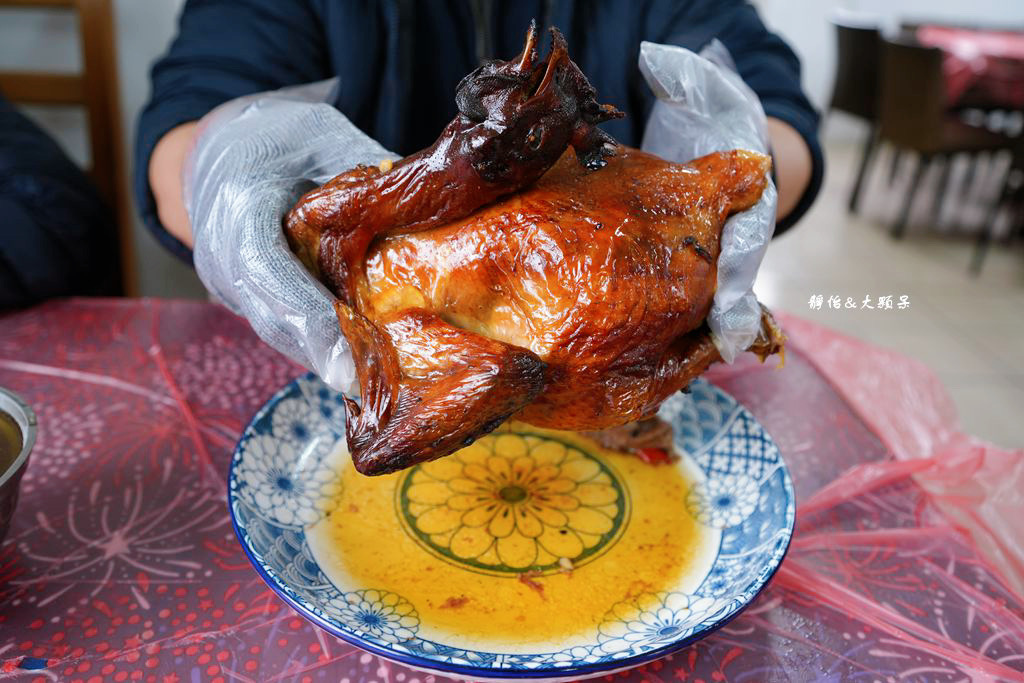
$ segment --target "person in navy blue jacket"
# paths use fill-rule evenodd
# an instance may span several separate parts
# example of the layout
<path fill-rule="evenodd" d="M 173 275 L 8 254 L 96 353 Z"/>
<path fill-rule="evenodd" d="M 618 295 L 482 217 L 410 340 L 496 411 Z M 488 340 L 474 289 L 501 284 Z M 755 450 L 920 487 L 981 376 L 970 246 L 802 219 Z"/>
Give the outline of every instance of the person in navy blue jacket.
<path fill-rule="evenodd" d="M 459 80 L 485 59 L 517 55 L 529 20 L 536 18 L 541 29 L 556 25 L 567 37 L 572 57 L 606 101 L 628 114 L 602 127 L 623 144 L 638 146 L 654 100 L 636 64 L 642 40 L 679 45 L 697 52 L 716 37 L 729 49 L 742 78 L 759 97 L 766 112 L 779 195 L 777 235 L 807 211 L 820 187 L 824 162 L 817 136 L 818 115 L 800 88 L 800 62 L 784 41 L 766 29 L 753 7 L 742 0 L 388 0 L 189 0 L 181 15 L 179 32 L 166 55 L 153 66 L 151 99 L 140 116 L 136 153 L 136 193 L 146 223 L 169 249 L 186 259 L 190 258 L 191 230 L 182 199 L 182 165 L 195 135 L 197 120 L 223 102 L 243 95 L 340 76 L 341 84 L 335 106 L 366 133 L 398 154 L 408 154 L 430 145 L 456 113 L 454 94 Z"/>
<path fill-rule="evenodd" d="M 109 209 L 90 180 L 46 133 L 21 113 L 0 94 L 0 311 L 26 307 L 57 296 L 115 294 L 119 288 L 118 247 L 115 223 Z"/>

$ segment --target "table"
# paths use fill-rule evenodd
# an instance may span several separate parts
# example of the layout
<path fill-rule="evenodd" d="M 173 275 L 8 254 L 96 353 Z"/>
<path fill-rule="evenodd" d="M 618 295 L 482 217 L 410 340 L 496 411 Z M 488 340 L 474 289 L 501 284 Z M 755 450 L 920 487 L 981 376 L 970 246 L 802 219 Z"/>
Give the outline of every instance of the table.
<path fill-rule="evenodd" d="M 39 435 L 10 534 L 0 549 L 0 679 L 91 681 L 357 681 L 432 683 L 434 677 L 385 662 L 334 639 L 296 615 L 259 579 L 234 539 L 226 506 L 225 471 L 236 439 L 251 414 L 301 369 L 262 344 L 242 321 L 212 304 L 154 300 L 70 300 L 0 318 L 0 383 L 22 394 L 39 413 Z M 789 555 L 766 591 L 735 621 L 688 649 L 620 676 L 631 681 L 880 681 L 1024 680 L 1024 600 L 1012 587 L 1019 579 L 1013 545 L 988 504 L 1002 505 L 1005 519 L 1019 520 L 1024 452 L 1003 452 L 958 433 L 939 386 L 914 362 L 789 316 L 782 318 L 790 338 L 783 370 L 748 359 L 713 371 L 708 377 L 747 405 L 773 436 L 790 465 L 798 497 L 798 526 Z M 955 487 L 992 476 L 990 492 L 974 500 Z M 978 544 L 960 530 L 974 529 Z"/>
<path fill-rule="evenodd" d="M 916 32 L 917 41 L 923 45 L 943 49 L 943 70 L 946 81 L 948 100 L 951 106 L 982 105 L 986 108 L 1001 108 L 1024 111 L 1024 32 L 985 30 L 938 26 L 920 26 Z"/>

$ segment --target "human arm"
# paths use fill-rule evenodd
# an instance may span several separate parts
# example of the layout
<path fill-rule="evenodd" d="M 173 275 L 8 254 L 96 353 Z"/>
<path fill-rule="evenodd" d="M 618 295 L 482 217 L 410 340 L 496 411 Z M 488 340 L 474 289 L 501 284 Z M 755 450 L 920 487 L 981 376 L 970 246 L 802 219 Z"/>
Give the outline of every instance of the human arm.
<path fill-rule="evenodd" d="M 181 170 L 195 133 L 195 122 L 218 105 L 244 95 L 328 78 L 325 40 L 316 15 L 307 0 L 208 0 L 186 3 L 180 18 L 179 32 L 168 51 L 153 67 L 151 97 L 139 119 L 136 149 L 135 193 L 144 221 L 160 242 L 183 259 L 189 260 L 192 239 L 182 200 Z"/>
<path fill-rule="evenodd" d="M 157 143 L 149 160 L 148 179 L 156 209 L 159 225 L 176 240 L 189 249 L 193 248 L 193 238 L 191 226 L 184 204 L 182 171 L 187 154 L 194 142 L 198 122 L 191 121 L 179 125 L 167 132 Z"/>
<path fill-rule="evenodd" d="M 810 185 L 814 168 L 814 163 L 810 149 L 801 134 L 787 122 L 770 116 L 767 120 L 767 125 L 774 166 L 775 178 L 778 191 L 777 220 L 781 222 L 791 215 Z"/>
<path fill-rule="evenodd" d="M 777 235 L 789 228 L 807 211 L 820 189 L 824 171 L 824 160 L 817 132 L 819 116 L 801 88 L 799 59 L 785 41 L 767 29 L 753 6 L 744 0 L 696 0 L 685 3 L 663 0 L 649 12 L 648 22 L 656 22 L 647 35 L 661 35 L 660 42 L 685 46 L 698 50 L 716 37 L 727 48 L 741 77 L 758 97 L 768 119 L 769 136 L 779 194 Z"/>

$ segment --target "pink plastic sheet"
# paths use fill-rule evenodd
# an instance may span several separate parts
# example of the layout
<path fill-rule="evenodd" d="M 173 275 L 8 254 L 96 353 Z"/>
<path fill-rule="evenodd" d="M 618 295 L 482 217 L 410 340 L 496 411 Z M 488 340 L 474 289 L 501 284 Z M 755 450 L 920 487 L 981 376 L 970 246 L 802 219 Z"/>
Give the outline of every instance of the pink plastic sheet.
<path fill-rule="evenodd" d="M 0 383 L 24 395 L 40 415 L 40 432 L 11 532 L 0 550 L 0 679 L 147 681 L 373 681 L 430 683 L 435 679 L 357 651 L 297 617 L 258 579 L 232 535 L 225 503 L 225 472 L 235 440 L 252 413 L 300 370 L 260 343 L 243 322 L 213 305 L 182 302 L 81 300 L 55 303 L 0 319 Z M 1024 681 L 1024 603 L 1018 590 L 1020 535 L 1011 525 L 1024 511 L 1018 498 L 1021 454 L 999 451 L 959 433 L 948 401 L 934 379 L 910 360 L 843 337 L 797 318 L 784 318 L 791 339 L 784 370 L 750 361 L 716 369 L 708 376 L 750 408 L 777 441 L 791 469 L 798 498 L 798 524 L 789 556 L 767 590 L 739 618 L 689 649 L 619 676 L 632 681 Z"/>
<path fill-rule="evenodd" d="M 784 316 L 787 331 L 796 337 L 809 360 L 840 390 L 849 404 L 902 464 L 891 463 L 893 471 L 903 466 L 911 469 L 913 477 L 940 506 L 951 523 L 965 530 L 1017 594 L 1024 594 L 1024 449 L 1005 450 L 961 432 L 955 408 L 936 376 L 925 366 L 902 355 L 843 336 L 793 316 Z"/>

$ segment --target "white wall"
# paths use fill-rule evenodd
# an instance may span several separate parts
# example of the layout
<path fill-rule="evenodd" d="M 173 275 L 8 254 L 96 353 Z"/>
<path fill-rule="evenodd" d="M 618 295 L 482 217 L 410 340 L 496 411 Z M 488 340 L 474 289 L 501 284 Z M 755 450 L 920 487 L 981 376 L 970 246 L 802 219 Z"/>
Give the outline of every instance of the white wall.
<path fill-rule="evenodd" d="M 166 48 L 175 31 L 177 15 L 184 0 L 115 0 L 114 4 L 122 126 L 122 141 L 128 175 L 131 180 L 135 125 L 138 113 L 148 97 L 149 87 L 148 73 L 150 65 Z M 0 69 L 11 70 L 21 69 L 78 71 L 81 67 L 80 48 L 77 38 L 77 22 L 72 13 L 55 10 L 22 10 L 2 9 L 0 13 Z M 140 265 L 139 280 L 141 293 L 145 295 L 203 297 L 205 292 L 192 270 L 167 253 L 136 218 L 135 233 L 136 262 Z M 88 163 L 88 140 L 83 111 L 73 108 L 28 108 L 28 114 L 56 138 L 74 160 L 84 165 Z"/>
<path fill-rule="evenodd" d="M 802 60 L 804 86 L 813 102 L 822 109 L 827 105 L 831 93 L 835 59 L 835 33 L 828 21 L 835 12 L 846 11 L 876 19 L 885 31 L 896 30 L 901 21 L 921 20 L 1024 28 L 1024 0 L 755 0 L 763 19 L 770 28 L 786 38 Z M 847 138 L 860 131 L 846 119 L 827 121 L 824 134 L 832 138 Z"/>

